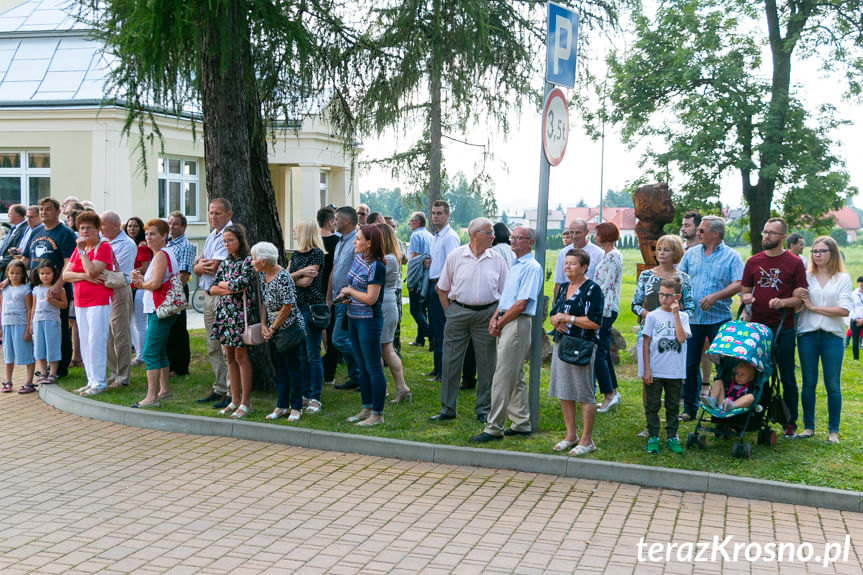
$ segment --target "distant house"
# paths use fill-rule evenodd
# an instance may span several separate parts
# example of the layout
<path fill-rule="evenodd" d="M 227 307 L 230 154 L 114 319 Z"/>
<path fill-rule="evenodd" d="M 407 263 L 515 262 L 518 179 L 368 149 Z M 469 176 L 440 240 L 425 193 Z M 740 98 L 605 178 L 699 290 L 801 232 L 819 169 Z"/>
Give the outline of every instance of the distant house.
<path fill-rule="evenodd" d="M 844 206 L 839 210 L 832 211 L 828 213 L 833 216 L 837 226 L 846 232 L 848 242 L 852 243 L 856 241 L 858 232 L 861 227 L 860 215 L 857 211 L 848 206 Z"/>
<path fill-rule="evenodd" d="M 513 209 L 515 210 L 503 210 L 493 218 L 496 221 L 505 222 L 509 229 L 513 229 L 516 227 L 529 225 L 526 216 L 526 212 L 523 210 Z"/>
<path fill-rule="evenodd" d="M 596 226 L 603 221 L 610 221 L 616 224 L 620 230 L 621 238 L 629 237 L 636 238 L 635 227 L 638 220 L 635 215 L 634 208 L 628 207 L 624 208 L 618 207 L 603 207 L 601 222 L 598 207 L 575 207 L 566 209 L 565 226 L 568 227 L 573 219 L 582 219 L 587 221 L 590 232 L 594 231 Z"/>
<path fill-rule="evenodd" d="M 546 228 L 548 232 L 555 232 L 562 231 L 566 217 L 565 211 L 556 209 L 548 211 Z M 525 210 L 524 217 L 526 220 L 526 225 L 536 230 L 538 210 Z"/>

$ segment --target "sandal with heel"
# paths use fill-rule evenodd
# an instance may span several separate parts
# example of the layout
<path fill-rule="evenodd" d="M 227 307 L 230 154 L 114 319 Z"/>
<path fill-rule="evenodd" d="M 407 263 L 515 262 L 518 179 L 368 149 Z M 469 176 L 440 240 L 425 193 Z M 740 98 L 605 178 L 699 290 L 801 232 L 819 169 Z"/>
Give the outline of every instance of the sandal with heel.
<path fill-rule="evenodd" d="M 251 411 L 250 407 L 242 404 L 230 415 L 231 419 L 240 419 L 246 417 Z"/>
<path fill-rule="evenodd" d="M 238 410 L 238 406 L 231 402 L 224 408 L 218 411 L 219 416 L 220 415 L 227 415 L 230 413 L 232 414 L 237 408 Z"/>

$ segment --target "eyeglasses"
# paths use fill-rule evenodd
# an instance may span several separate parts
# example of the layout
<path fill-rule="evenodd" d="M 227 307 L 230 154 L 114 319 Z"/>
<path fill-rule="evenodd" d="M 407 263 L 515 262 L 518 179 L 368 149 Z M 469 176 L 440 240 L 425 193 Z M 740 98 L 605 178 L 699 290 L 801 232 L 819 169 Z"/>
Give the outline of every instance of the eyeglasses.
<path fill-rule="evenodd" d="M 226 239 L 228 238 L 224 239 L 223 240 L 222 244 L 227 245 L 232 244 L 238 241 L 237 239 Z"/>
<path fill-rule="evenodd" d="M 814 255 L 819 255 L 828 253 L 831 251 L 828 249 L 810 249 L 810 253 Z"/>
<path fill-rule="evenodd" d="M 762 230 L 761 234 L 763 235 L 772 236 L 777 236 L 786 235 L 782 232 L 770 231 L 766 230 Z"/>
<path fill-rule="evenodd" d="M 528 240 L 533 239 L 527 236 L 520 236 L 512 235 L 514 236 L 510 236 L 510 241 L 512 241 L 516 242 L 522 240 Z"/>
<path fill-rule="evenodd" d="M 477 233 L 485 234 L 490 236 L 494 235 L 494 232 L 489 230 L 477 230 Z"/>
<path fill-rule="evenodd" d="M 669 298 L 674 297 L 679 294 L 673 293 L 667 293 L 659 292 L 658 295 L 661 298 Z"/>

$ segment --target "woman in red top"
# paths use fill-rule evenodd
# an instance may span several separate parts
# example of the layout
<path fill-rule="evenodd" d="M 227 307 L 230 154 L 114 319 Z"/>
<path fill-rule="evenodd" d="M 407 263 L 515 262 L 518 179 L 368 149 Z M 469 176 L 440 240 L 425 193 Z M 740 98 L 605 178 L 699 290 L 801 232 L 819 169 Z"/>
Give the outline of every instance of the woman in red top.
<path fill-rule="evenodd" d="M 63 272 L 64 281 L 72 283 L 76 305 L 76 313 L 81 351 L 88 383 L 77 391 L 82 395 L 88 396 L 100 393 L 107 388 L 106 373 L 107 347 L 108 328 L 113 291 L 104 285 L 103 271 L 113 269 L 113 253 L 109 244 L 100 240 L 99 233 L 101 222 L 99 216 L 94 212 L 81 212 L 75 221 L 80 235 L 76 241 L 77 246 Z"/>

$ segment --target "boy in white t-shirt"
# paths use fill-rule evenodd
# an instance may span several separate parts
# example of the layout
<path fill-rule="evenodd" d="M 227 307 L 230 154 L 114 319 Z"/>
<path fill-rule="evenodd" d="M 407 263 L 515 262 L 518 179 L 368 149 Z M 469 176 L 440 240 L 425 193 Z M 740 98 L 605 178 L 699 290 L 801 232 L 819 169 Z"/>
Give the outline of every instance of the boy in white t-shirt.
<path fill-rule="evenodd" d="M 686 339 L 691 335 L 688 314 L 680 309 L 681 289 L 680 279 L 675 277 L 661 280 L 659 290 L 659 307 L 646 316 L 642 333 L 644 366 L 642 379 L 645 385 L 645 413 L 649 435 L 647 446 L 647 453 L 658 453 L 660 448 L 659 432 L 660 428 L 659 410 L 661 405 L 663 389 L 665 394 L 667 448 L 673 453 L 680 454 L 684 451 L 677 436 L 679 404 L 686 371 Z"/>

